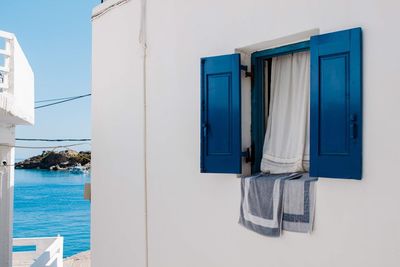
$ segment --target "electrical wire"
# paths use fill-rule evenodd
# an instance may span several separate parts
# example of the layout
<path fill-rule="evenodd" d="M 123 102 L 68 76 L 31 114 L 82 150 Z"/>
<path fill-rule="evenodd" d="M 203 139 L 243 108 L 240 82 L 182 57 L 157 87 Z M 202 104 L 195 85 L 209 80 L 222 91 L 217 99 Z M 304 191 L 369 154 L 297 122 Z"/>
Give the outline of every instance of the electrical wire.
<path fill-rule="evenodd" d="M 29 149 L 52 149 L 65 148 L 84 145 L 88 145 L 91 144 L 86 142 L 84 143 L 79 143 L 67 145 L 53 146 L 24 146 L 14 145 L 4 144 L 0 144 L 0 147 L 20 148 Z"/>
<path fill-rule="evenodd" d="M 70 99 L 75 97 L 77 96 L 73 96 L 69 97 L 58 98 L 52 99 L 48 99 L 35 101 L 35 103 L 38 103 L 51 102 L 57 101 Z"/>
<path fill-rule="evenodd" d="M 74 97 L 63 99 L 65 100 L 58 101 L 54 103 L 46 104 L 34 107 L 36 108 L 34 109 L 38 109 L 51 106 L 67 102 L 82 98 L 86 97 L 91 96 L 91 93 L 87 94 Z M 46 100 L 40 100 L 43 101 L 48 101 Z"/>
<path fill-rule="evenodd" d="M 144 125 L 143 134 L 144 150 L 143 154 L 144 160 L 144 201 L 145 229 L 145 266 L 149 267 L 149 214 L 148 216 L 149 205 L 148 201 L 149 197 L 148 174 L 148 166 L 147 162 L 148 152 L 148 142 L 147 135 L 148 137 L 147 110 L 147 74 L 147 11 L 147 0 L 141 0 L 141 17 L 139 39 L 139 43 L 142 45 L 143 57 L 143 112 Z"/>
<path fill-rule="evenodd" d="M 93 15 L 92 16 L 92 21 L 93 21 L 98 18 L 115 8 L 121 5 L 125 4 L 131 0 L 120 0 L 120 1 L 114 4 L 112 4 L 112 5 L 97 13 Z"/>
<path fill-rule="evenodd" d="M 16 141 L 33 141 L 50 142 L 68 142 L 72 141 L 74 142 L 91 141 L 91 139 L 50 139 L 32 138 L 15 138 Z"/>

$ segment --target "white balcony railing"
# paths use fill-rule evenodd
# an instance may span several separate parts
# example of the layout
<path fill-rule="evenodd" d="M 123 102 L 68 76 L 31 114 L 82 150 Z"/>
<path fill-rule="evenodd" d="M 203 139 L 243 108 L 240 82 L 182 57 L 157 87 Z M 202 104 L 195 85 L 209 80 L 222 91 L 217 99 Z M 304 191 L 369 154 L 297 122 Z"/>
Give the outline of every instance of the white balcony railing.
<path fill-rule="evenodd" d="M 0 48 L 0 56 L 3 60 L 3 61 L 0 65 L 0 92 L 3 92 L 8 90 L 9 89 L 9 85 L 11 65 L 11 60 L 12 52 L 11 47 L 12 45 L 13 35 L 9 33 L 0 31 L 0 36 L 3 40 L 4 46 Z"/>
<path fill-rule="evenodd" d="M 14 34 L 2 31 L 0 31 L 0 121 L 3 123 L 7 123 L 16 125 L 33 124 L 34 122 L 34 75 L 30 65 L 17 39 Z"/>
<path fill-rule="evenodd" d="M 48 238 L 15 238 L 13 241 L 13 247 L 32 247 L 36 248 L 32 251 L 22 252 L 13 252 L 13 267 L 63 267 L 63 237 L 59 236 L 58 237 Z"/>

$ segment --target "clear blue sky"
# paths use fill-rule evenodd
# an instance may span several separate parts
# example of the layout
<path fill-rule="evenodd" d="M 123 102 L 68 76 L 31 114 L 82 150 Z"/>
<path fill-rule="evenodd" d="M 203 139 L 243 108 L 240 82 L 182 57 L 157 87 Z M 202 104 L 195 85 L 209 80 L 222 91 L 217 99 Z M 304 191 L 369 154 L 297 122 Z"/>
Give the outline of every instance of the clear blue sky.
<path fill-rule="evenodd" d="M 91 12 L 93 7 L 100 3 L 100 0 L 70 0 L 66 1 L 44 0 L 1 0 L 0 9 L 0 29 L 15 33 L 30 63 L 35 74 L 35 99 L 39 100 L 64 97 L 85 94 L 90 92 L 91 80 Z M 50 107 L 36 110 L 36 121 L 34 126 L 17 126 L 17 137 L 26 138 L 90 138 L 90 97 Z M 40 153 L 43 150 L 16 149 L 16 158 L 19 159 Z M 29 142 L 18 142 L 19 145 L 53 145 L 53 143 Z M 76 147 L 75 150 L 89 150 L 90 146 Z"/>

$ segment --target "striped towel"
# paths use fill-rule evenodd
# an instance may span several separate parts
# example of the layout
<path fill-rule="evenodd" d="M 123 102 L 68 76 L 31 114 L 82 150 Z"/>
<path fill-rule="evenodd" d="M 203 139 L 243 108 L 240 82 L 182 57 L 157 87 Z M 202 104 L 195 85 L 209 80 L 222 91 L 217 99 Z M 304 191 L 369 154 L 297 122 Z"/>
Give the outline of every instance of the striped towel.
<path fill-rule="evenodd" d="M 262 173 L 251 177 L 242 178 L 241 183 L 241 188 L 242 196 L 240 214 L 239 223 L 249 229 L 260 234 L 268 236 L 280 236 L 281 232 L 282 210 L 282 202 L 284 187 L 284 181 L 288 179 L 298 178 L 302 176 L 302 174 L 295 173 L 291 174 L 266 174 Z"/>
<path fill-rule="evenodd" d="M 307 232 L 312 228 L 314 209 L 315 193 L 314 184 L 315 178 L 311 179 L 307 174 L 298 173 L 280 174 L 266 174 L 262 173 L 257 175 L 244 178 L 241 181 L 241 202 L 239 223 L 248 229 L 263 235 L 275 237 L 280 236 L 282 228 L 289 231 L 303 232 Z"/>
<path fill-rule="evenodd" d="M 319 179 L 314 177 L 310 177 L 308 173 L 304 173 L 300 178 L 285 181 L 283 196 L 283 213 L 282 226 L 283 230 L 296 232 L 311 233 L 313 228 L 315 210 L 316 188 L 315 182 Z"/>

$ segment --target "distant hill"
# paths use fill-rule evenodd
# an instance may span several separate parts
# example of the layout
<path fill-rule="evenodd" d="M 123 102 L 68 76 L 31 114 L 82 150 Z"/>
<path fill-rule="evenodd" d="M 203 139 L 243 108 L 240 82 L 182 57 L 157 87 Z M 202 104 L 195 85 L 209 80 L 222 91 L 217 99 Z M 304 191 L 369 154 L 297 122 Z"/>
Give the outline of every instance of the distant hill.
<path fill-rule="evenodd" d="M 60 152 L 52 151 L 43 151 L 41 155 L 35 156 L 22 161 L 15 164 L 15 169 L 36 169 L 59 170 L 67 170 L 72 168 L 81 167 L 86 170 L 90 170 L 91 156 L 91 151 L 82 151 L 78 152 L 73 150 L 58 151 Z"/>

